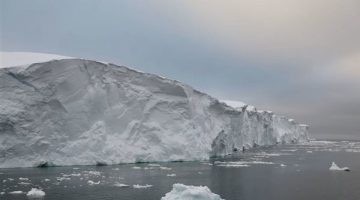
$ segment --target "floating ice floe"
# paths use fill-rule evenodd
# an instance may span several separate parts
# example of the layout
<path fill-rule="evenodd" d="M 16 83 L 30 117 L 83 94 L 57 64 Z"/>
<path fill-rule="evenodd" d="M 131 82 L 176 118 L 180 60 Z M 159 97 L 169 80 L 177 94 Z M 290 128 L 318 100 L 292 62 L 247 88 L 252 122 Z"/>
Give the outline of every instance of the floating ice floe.
<path fill-rule="evenodd" d="M 34 188 L 32 188 L 27 194 L 28 197 L 31 198 L 40 198 L 45 196 L 45 192 L 40 189 Z"/>
<path fill-rule="evenodd" d="M 252 164 L 265 164 L 267 165 L 272 164 L 276 164 L 272 162 L 262 161 L 234 161 L 226 162 L 216 161 L 214 162 L 215 166 L 226 167 L 248 167 Z"/>
<path fill-rule="evenodd" d="M 73 174 L 69 174 L 74 177 L 78 177 L 82 175 L 79 173 L 75 173 Z"/>
<path fill-rule="evenodd" d="M 115 183 L 114 186 L 119 187 L 131 187 L 129 185 L 121 183 Z"/>
<path fill-rule="evenodd" d="M 97 171 L 85 171 L 87 174 L 95 176 L 100 176 L 101 174 L 101 172 Z"/>
<path fill-rule="evenodd" d="M 11 191 L 13 192 L 9 192 L 9 194 L 15 194 L 13 195 L 19 194 L 23 194 L 23 191 Z"/>
<path fill-rule="evenodd" d="M 166 167 L 161 167 L 163 166 L 159 167 L 161 170 L 172 170 L 172 168 Z"/>
<path fill-rule="evenodd" d="M 150 167 L 161 167 L 161 165 L 159 164 L 151 163 L 147 165 Z"/>
<path fill-rule="evenodd" d="M 88 180 L 87 184 L 88 183 L 90 185 L 99 185 L 100 183 L 100 181 L 96 182 L 92 181 L 93 180 Z"/>
<path fill-rule="evenodd" d="M 329 170 L 338 171 L 349 171 L 351 170 L 347 167 L 343 167 L 341 168 L 334 162 L 332 162 L 331 167 L 330 166 Z"/>
<path fill-rule="evenodd" d="M 133 167 L 131 168 L 133 169 L 141 169 L 141 167 L 135 166 Z"/>
<path fill-rule="evenodd" d="M 286 167 L 286 165 L 284 164 L 280 164 L 281 167 Z"/>
<path fill-rule="evenodd" d="M 168 174 L 165 176 L 171 177 L 175 177 L 177 175 L 173 173 L 174 174 Z"/>
<path fill-rule="evenodd" d="M 21 182 L 17 184 L 21 185 L 30 185 L 32 183 L 24 182 Z"/>
<path fill-rule="evenodd" d="M 133 184 L 133 188 L 138 189 L 143 189 L 152 187 L 153 186 L 148 184 L 144 185 L 135 184 L 134 186 Z"/>
<path fill-rule="evenodd" d="M 56 179 L 59 181 L 70 180 L 72 179 L 69 177 L 57 177 Z"/>
<path fill-rule="evenodd" d="M 24 181 L 28 181 L 30 179 L 21 177 L 20 176 L 19 180 Z"/>
<path fill-rule="evenodd" d="M 177 183 L 173 185 L 173 189 L 169 192 L 163 197 L 162 196 L 161 200 L 222 200 L 220 196 L 211 192 L 211 190 L 206 186 L 190 186 L 182 184 Z"/>

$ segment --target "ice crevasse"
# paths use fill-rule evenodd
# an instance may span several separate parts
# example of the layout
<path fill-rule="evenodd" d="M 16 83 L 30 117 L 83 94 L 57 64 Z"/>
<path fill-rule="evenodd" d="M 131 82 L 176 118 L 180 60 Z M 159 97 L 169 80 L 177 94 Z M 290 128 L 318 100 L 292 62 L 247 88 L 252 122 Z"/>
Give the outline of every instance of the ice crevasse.
<path fill-rule="evenodd" d="M 130 163 L 136 162 L 205 160 L 212 156 L 221 156 L 256 146 L 303 142 L 308 140 L 308 126 L 296 123 L 295 121 L 268 111 L 258 111 L 254 108 L 246 105 L 236 108 L 228 105 L 183 83 L 147 73 L 137 71 L 123 66 L 81 59 L 60 59 L 17 67 L 0 68 L 0 167 L 26 167 L 46 165 L 84 165 Z"/>

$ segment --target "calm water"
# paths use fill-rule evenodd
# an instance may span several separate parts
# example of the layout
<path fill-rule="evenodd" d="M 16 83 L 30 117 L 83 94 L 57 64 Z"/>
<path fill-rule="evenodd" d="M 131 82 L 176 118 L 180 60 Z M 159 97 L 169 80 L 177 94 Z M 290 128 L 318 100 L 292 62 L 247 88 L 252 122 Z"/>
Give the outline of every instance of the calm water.
<path fill-rule="evenodd" d="M 114 200 L 158 200 L 172 189 L 172 184 L 177 183 L 192 185 L 205 185 L 226 200 L 270 200 L 289 199 L 293 200 L 314 199 L 333 199 L 360 200 L 360 142 L 314 142 L 307 145 L 281 146 L 249 152 L 245 156 L 225 160 L 214 164 L 206 162 L 160 163 L 162 167 L 146 164 L 124 165 L 97 167 L 58 167 L 41 169 L 37 168 L 0 169 L 0 192 L 6 193 L 0 195 L 0 199 L 27 199 L 26 194 L 8 194 L 12 191 L 28 191 L 33 187 L 40 187 L 47 193 L 44 199 L 59 200 Z M 338 165 L 351 167 L 352 172 L 334 171 L 329 171 L 330 163 L 334 160 Z M 153 187 L 137 189 L 132 186 L 137 184 L 142 185 L 149 184 Z M 130 187 L 119 187 L 114 185 L 118 183 L 126 184 Z M 18 180 L 20 177 L 29 179 Z M 98 184 L 91 184 L 90 180 Z"/>

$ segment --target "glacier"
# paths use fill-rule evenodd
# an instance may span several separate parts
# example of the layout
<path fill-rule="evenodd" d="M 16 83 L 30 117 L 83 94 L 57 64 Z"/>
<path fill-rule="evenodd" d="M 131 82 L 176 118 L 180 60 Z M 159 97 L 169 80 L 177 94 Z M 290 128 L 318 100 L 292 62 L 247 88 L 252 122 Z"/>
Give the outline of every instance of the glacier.
<path fill-rule="evenodd" d="M 53 60 L 15 67 L 0 68 L 0 168 L 17 167 L 81 165 L 101 165 L 125 163 L 207 160 L 211 157 L 223 156 L 258 146 L 304 142 L 308 140 L 308 126 L 285 117 L 276 115 L 270 111 L 262 111 L 242 103 L 239 107 L 232 106 L 180 82 L 114 64 L 74 58 Z"/>

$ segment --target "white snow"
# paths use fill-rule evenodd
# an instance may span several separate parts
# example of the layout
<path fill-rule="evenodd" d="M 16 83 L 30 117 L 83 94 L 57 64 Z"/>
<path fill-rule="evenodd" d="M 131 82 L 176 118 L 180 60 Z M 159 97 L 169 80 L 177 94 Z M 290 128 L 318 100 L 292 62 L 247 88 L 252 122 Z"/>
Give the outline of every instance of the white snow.
<path fill-rule="evenodd" d="M 32 188 L 27 194 L 28 197 L 31 198 L 40 198 L 45 196 L 45 192 L 40 189 L 34 188 Z"/>
<path fill-rule="evenodd" d="M 162 196 L 161 200 L 222 200 L 220 196 L 211 192 L 209 188 L 206 186 L 190 186 L 182 184 L 176 183 L 177 184 L 173 184 L 173 189 L 169 192 L 163 197 Z"/>
<path fill-rule="evenodd" d="M 27 52 L 0 52 L 0 68 L 1 68 L 26 65 L 34 63 L 46 62 L 51 60 L 55 60 L 71 58 L 71 57 L 64 56 L 52 54 L 39 53 Z"/>
<path fill-rule="evenodd" d="M 347 167 L 340 167 L 334 162 L 333 161 L 329 169 L 329 170 L 336 171 L 348 171 L 351 170 Z"/>
<path fill-rule="evenodd" d="M 98 163 L 115 164 L 124 163 L 207 160 L 212 156 L 225 156 L 236 151 L 264 145 L 271 145 L 279 143 L 295 143 L 307 141 L 308 127 L 289 122 L 286 117 L 277 116 L 268 112 L 254 112 L 255 108 L 248 107 L 244 110 L 225 105 L 214 98 L 177 81 L 167 79 L 152 74 L 144 73 L 121 66 L 82 59 L 64 59 L 23 67 L 13 67 L 0 69 L 0 140 L 0 152 L 12 151 L 12 156 L 0 156 L 0 168 L 13 167 L 31 167 L 40 163 L 59 165 L 94 165 Z"/>
<path fill-rule="evenodd" d="M 133 184 L 133 188 L 138 189 L 144 189 L 152 187 L 153 186 L 148 184 L 144 185 L 135 184 L 134 186 Z"/>

